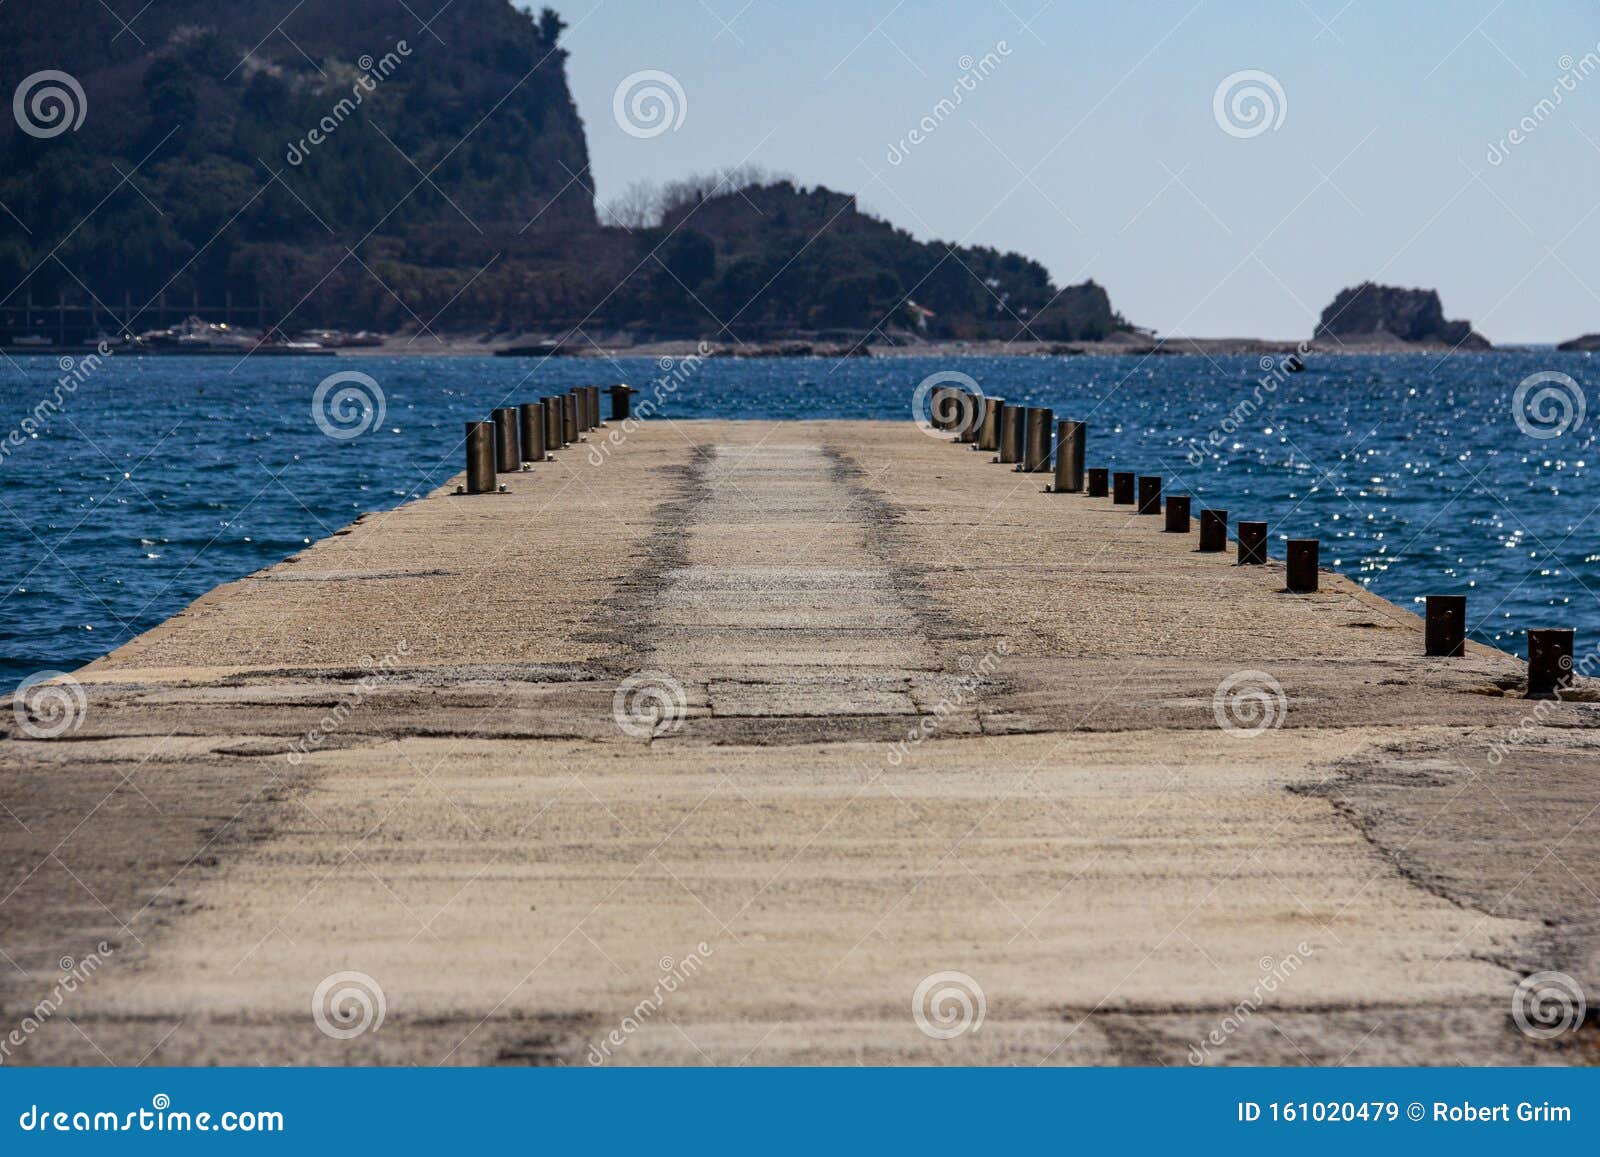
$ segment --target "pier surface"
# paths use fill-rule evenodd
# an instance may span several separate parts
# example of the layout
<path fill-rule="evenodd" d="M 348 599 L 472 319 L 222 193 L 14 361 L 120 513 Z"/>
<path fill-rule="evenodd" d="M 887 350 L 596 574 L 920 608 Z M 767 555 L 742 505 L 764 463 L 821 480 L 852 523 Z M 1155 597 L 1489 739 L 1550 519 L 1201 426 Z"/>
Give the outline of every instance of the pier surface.
<path fill-rule="evenodd" d="M 1331 573 L 1314 596 L 1284 593 L 1282 566 L 1240 567 L 1110 500 L 1042 493 L 1045 476 L 1020 474 L 906 424 L 657 421 L 602 431 L 488 496 L 436 495 L 359 521 L 281 564 L 209 594 L 175 618 L 78 673 L 87 705 L 70 735 L 38 741 L 14 724 L 0 750 L 0 990 L 7 1028 L 23 1019 L 73 965 L 94 953 L 99 966 L 10 1051 L 7 1064 L 783 1064 L 1594 1063 L 1593 1026 L 1548 1042 L 1518 1031 L 1512 994 L 1525 974 L 1560 969 L 1593 994 L 1600 979 L 1600 723 L 1590 702 L 1529 703 L 1517 659 L 1474 645 L 1462 660 L 1423 659 L 1421 621 Z M 314 994 L 340 972 L 381 991 L 382 1024 L 348 1037 L 318 1028 Z M 970 1010 L 950 1036 L 928 994 L 960 989 Z"/>

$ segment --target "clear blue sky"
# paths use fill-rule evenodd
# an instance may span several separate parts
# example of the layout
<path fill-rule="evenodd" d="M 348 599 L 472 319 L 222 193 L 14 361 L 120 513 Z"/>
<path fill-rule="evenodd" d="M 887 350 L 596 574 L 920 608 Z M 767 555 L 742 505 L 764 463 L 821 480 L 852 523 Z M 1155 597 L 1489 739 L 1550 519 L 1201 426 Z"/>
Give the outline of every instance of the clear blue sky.
<path fill-rule="evenodd" d="M 1600 11 L 1576 0 L 1415 2 L 1368 0 L 1184 0 L 1137 3 L 1025 0 L 934 5 L 903 0 L 561 0 L 573 89 L 583 115 L 602 201 L 635 179 L 664 180 L 743 161 L 858 194 L 862 205 L 921 237 L 1015 249 L 1041 260 L 1059 283 L 1093 276 L 1128 319 L 1170 334 L 1301 337 L 1339 288 L 1367 279 L 1439 288 L 1448 317 L 1469 317 L 1495 342 L 1558 340 L 1600 327 L 1600 70 L 1585 78 L 1496 166 L 1487 151 L 1557 88 L 1566 60 L 1600 52 Z M 644 140 L 621 131 L 611 111 L 621 78 L 646 68 L 667 71 L 682 85 L 687 107 L 681 127 Z M 1251 138 L 1228 135 L 1215 120 L 1212 97 L 1223 78 L 1246 68 L 1271 73 L 1285 94 L 1282 124 Z M 1010 53 L 900 165 L 888 164 L 888 150 L 956 88 L 964 57 L 980 58 L 1004 41 Z"/>

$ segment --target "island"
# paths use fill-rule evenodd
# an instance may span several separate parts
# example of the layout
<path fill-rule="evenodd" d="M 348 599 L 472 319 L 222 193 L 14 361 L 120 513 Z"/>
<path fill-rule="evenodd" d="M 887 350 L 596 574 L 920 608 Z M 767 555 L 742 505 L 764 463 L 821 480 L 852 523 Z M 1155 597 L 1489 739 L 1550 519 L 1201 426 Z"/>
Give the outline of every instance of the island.
<path fill-rule="evenodd" d="M 1493 346 L 1465 320 L 1446 320 L 1438 292 L 1434 289 L 1404 288 L 1379 285 L 1370 281 L 1341 291 L 1322 313 L 1314 338 L 1320 347 L 1392 349 L 1397 346 L 1438 346 L 1471 351 L 1489 350 Z"/>

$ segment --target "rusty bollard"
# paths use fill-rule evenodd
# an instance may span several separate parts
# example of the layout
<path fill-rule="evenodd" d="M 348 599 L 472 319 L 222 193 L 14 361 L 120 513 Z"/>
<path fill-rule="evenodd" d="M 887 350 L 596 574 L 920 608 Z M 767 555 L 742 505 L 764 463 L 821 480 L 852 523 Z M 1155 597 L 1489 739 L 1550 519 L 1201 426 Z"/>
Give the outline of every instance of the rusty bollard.
<path fill-rule="evenodd" d="M 1425 655 L 1436 657 L 1460 657 L 1464 656 L 1465 632 L 1466 595 L 1428 595 L 1426 599 L 1425 628 Z"/>
<path fill-rule="evenodd" d="M 1572 683 L 1575 634 L 1573 629 L 1531 629 L 1527 632 L 1528 648 L 1528 698 L 1555 698 L 1559 689 Z"/>
<path fill-rule="evenodd" d="M 1161 513 L 1161 496 L 1162 478 L 1158 476 L 1139 476 L 1138 481 L 1138 491 L 1137 510 L 1138 514 L 1157 515 Z"/>
<path fill-rule="evenodd" d="M 1051 456 L 1051 440 L 1054 422 L 1052 409 L 1032 407 L 1026 411 L 1023 456 L 1018 468 L 1022 472 L 1040 472 L 1048 470 Z"/>
<path fill-rule="evenodd" d="M 631 398 L 635 390 L 627 384 L 614 384 L 608 387 L 611 403 L 611 420 L 616 421 L 622 421 L 631 418 Z"/>
<path fill-rule="evenodd" d="M 953 386 L 935 386 L 930 395 L 930 423 L 934 429 L 943 432 L 948 432 L 954 429 L 955 424 L 953 415 L 956 409 L 955 398 L 959 391 Z"/>
<path fill-rule="evenodd" d="M 490 422 L 467 422 L 465 426 L 466 472 L 466 494 L 493 493 L 496 489 L 495 426 Z"/>
<path fill-rule="evenodd" d="M 1084 460 L 1086 441 L 1086 424 L 1080 421 L 1062 420 L 1058 423 L 1053 493 L 1079 492 L 1084 489 Z"/>
<path fill-rule="evenodd" d="M 960 428 L 955 436 L 955 440 L 974 446 L 978 445 L 978 431 L 984 427 L 984 394 L 974 394 L 969 390 L 962 390 L 962 413 L 960 413 Z"/>
<path fill-rule="evenodd" d="M 1319 539 L 1290 539 L 1287 544 L 1287 589 L 1293 593 L 1315 593 L 1319 586 Z"/>
<path fill-rule="evenodd" d="M 1187 496 L 1171 496 L 1166 499 L 1164 532 L 1186 534 L 1190 531 L 1191 513 L 1191 498 Z"/>
<path fill-rule="evenodd" d="M 974 449 L 990 452 L 998 452 L 1000 444 L 1001 415 L 1005 404 L 1003 398 L 985 397 L 983 404 L 983 411 Z"/>
<path fill-rule="evenodd" d="M 544 412 L 546 451 L 551 454 L 565 446 L 563 412 L 562 402 L 559 396 L 545 396 L 540 399 Z"/>
<path fill-rule="evenodd" d="M 1207 509 L 1200 513 L 1200 535 L 1199 550 L 1203 552 L 1221 552 L 1226 551 L 1228 514 L 1226 510 Z"/>
<path fill-rule="evenodd" d="M 563 424 L 563 439 L 568 444 L 578 443 L 581 439 L 579 400 L 576 394 L 571 391 L 561 396 Z"/>
<path fill-rule="evenodd" d="M 1001 411 L 999 455 L 996 461 L 1006 464 L 1015 464 L 1021 462 L 1023 447 L 1025 408 L 1008 404 Z"/>
<path fill-rule="evenodd" d="M 519 420 L 519 437 L 523 463 L 543 462 L 546 458 L 544 409 L 542 403 L 522 403 L 518 408 Z"/>
<path fill-rule="evenodd" d="M 492 420 L 495 433 L 496 455 L 496 467 L 498 472 L 509 473 L 520 471 L 522 462 L 518 432 L 518 411 L 510 407 L 503 407 L 492 410 Z"/>
<path fill-rule="evenodd" d="M 1237 565 L 1264 565 L 1267 560 L 1267 523 L 1263 521 L 1240 521 L 1238 525 L 1237 552 Z"/>
<path fill-rule="evenodd" d="M 588 397 L 588 411 L 591 428 L 599 428 L 605 425 L 601 404 L 602 388 L 598 385 L 583 387 Z"/>
<path fill-rule="evenodd" d="M 1109 470 L 1105 468 L 1089 468 L 1087 472 L 1088 484 L 1088 496 L 1103 498 L 1108 496 L 1109 490 Z"/>
<path fill-rule="evenodd" d="M 1135 504 L 1135 474 L 1131 472 L 1114 472 L 1112 476 L 1113 490 L 1113 503 L 1118 504 Z"/>

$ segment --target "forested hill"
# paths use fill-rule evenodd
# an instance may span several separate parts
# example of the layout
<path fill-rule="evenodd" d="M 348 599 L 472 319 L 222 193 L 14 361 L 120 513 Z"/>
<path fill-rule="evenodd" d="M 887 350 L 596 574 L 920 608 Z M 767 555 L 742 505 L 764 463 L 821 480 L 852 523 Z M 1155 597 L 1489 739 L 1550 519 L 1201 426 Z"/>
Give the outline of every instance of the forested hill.
<path fill-rule="evenodd" d="M 916 328 L 936 336 L 1094 338 L 1123 326 L 1093 283 L 1058 293 L 1041 265 L 1018 255 L 924 243 L 856 209 L 845 195 L 780 181 L 690 180 L 667 191 L 648 216 L 619 226 L 597 216 L 583 123 L 567 86 L 561 19 L 549 9 L 535 16 L 503 0 L 455 0 L 430 20 L 397 0 L 308 0 L 287 10 L 206 0 L 163 0 L 118 18 L 100 0 L 0 3 L 0 82 L 23 103 L 0 126 L 0 304 L 95 301 L 135 331 L 155 324 L 147 302 L 257 303 L 287 331 L 313 327 L 534 331 L 629 329 L 652 336 L 716 336 L 723 322 L 742 337 L 829 329 Z M 49 89 L 82 109 L 82 125 L 55 133 Z M 62 80 L 36 77 L 46 71 L 67 74 L 83 101 Z"/>

